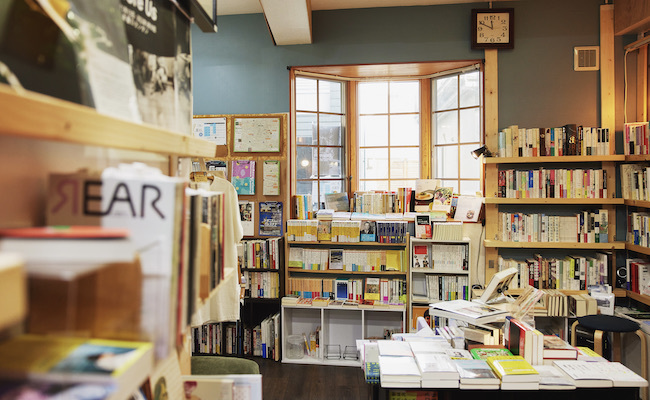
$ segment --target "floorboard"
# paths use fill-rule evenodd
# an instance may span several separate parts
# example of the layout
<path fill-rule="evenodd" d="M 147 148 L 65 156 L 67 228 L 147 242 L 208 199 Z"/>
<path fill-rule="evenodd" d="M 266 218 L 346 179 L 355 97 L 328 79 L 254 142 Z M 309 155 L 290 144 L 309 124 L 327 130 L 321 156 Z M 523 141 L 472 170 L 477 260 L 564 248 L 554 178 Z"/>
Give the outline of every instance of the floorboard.
<path fill-rule="evenodd" d="M 263 400 L 281 400 L 285 399 L 306 400 L 323 400 L 368 399 L 370 386 L 365 381 L 362 369 L 358 367 L 342 367 L 314 365 L 286 364 L 265 359 L 253 358 L 259 364 L 263 385 Z"/>

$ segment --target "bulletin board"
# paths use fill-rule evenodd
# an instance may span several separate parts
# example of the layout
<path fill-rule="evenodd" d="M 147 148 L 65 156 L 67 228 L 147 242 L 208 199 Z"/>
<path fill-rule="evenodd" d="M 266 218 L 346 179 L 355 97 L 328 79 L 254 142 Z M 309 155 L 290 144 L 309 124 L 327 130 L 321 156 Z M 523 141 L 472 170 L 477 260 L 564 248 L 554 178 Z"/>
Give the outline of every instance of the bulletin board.
<path fill-rule="evenodd" d="M 250 165 L 254 162 L 254 194 L 238 194 L 239 202 L 246 201 L 253 203 L 253 235 L 245 235 L 245 238 L 273 237 L 267 234 L 260 234 L 260 202 L 282 202 L 282 234 L 286 225 L 286 221 L 290 214 L 288 142 L 288 113 L 276 113 L 274 114 L 234 114 L 194 115 L 193 120 L 201 125 L 202 120 L 209 121 L 226 121 L 226 145 L 217 145 L 217 154 L 215 158 L 204 158 L 205 163 L 213 160 L 224 161 L 227 169 L 225 178 L 234 184 L 241 181 L 238 175 L 233 181 L 233 162 L 241 161 L 234 166 L 235 171 L 240 171 L 243 165 Z M 274 179 L 278 181 L 271 184 Z"/>

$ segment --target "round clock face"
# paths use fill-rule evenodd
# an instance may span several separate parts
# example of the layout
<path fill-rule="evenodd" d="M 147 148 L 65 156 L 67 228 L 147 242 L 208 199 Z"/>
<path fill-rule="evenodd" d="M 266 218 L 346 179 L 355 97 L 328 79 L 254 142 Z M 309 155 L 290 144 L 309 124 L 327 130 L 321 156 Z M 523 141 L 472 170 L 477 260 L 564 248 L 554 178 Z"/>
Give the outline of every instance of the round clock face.
<path fill-rule="evenodd" d="M 496 13 L 478 13 L 476 16 L 477 19 L 476 24 L 476 42 L 480 44 L 482 43 L 486 44 L 491 43 L 495 44 L 502 43 L 508 43 L 510 36 L 509 30 L 510 24 L 510 17 L 509 13 Z"/>

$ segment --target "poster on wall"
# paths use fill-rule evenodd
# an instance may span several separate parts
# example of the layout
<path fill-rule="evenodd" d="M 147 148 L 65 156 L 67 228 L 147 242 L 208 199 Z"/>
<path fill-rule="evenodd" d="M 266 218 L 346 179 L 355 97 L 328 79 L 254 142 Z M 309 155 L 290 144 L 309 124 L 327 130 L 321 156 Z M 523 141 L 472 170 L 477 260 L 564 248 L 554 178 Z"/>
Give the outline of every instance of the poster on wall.
<path fill-rule="evenodd" d="M 176 5 L 171 0 L 120 0 L 122 15 L 129 45 L 129 58 L 136 90 L 138 108 L 143 122 L 188 135 L 192 132 L 192 93 L 191 70 L 190 20 L 178 10 Z"/>

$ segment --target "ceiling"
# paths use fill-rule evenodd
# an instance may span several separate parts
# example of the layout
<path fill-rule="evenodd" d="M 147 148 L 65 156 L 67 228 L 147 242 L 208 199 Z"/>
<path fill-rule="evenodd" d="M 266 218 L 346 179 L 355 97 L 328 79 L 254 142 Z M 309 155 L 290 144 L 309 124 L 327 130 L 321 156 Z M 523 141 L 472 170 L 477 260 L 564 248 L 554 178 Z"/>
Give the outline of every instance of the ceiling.
<path fill-rule="evenodd" d="M 217 16 L 230 15 L 263 13 L 265 17 L 272 37 L 276 45 L 312 44 L 311 19 L 311 11 L 323 10 L 385 7 L 408 6 L 418 6 L 448 4 L 473 3 L 477 0 L 198 0 L 205 10 L 212 10 L 212 2 L 217 1 Z"/>

